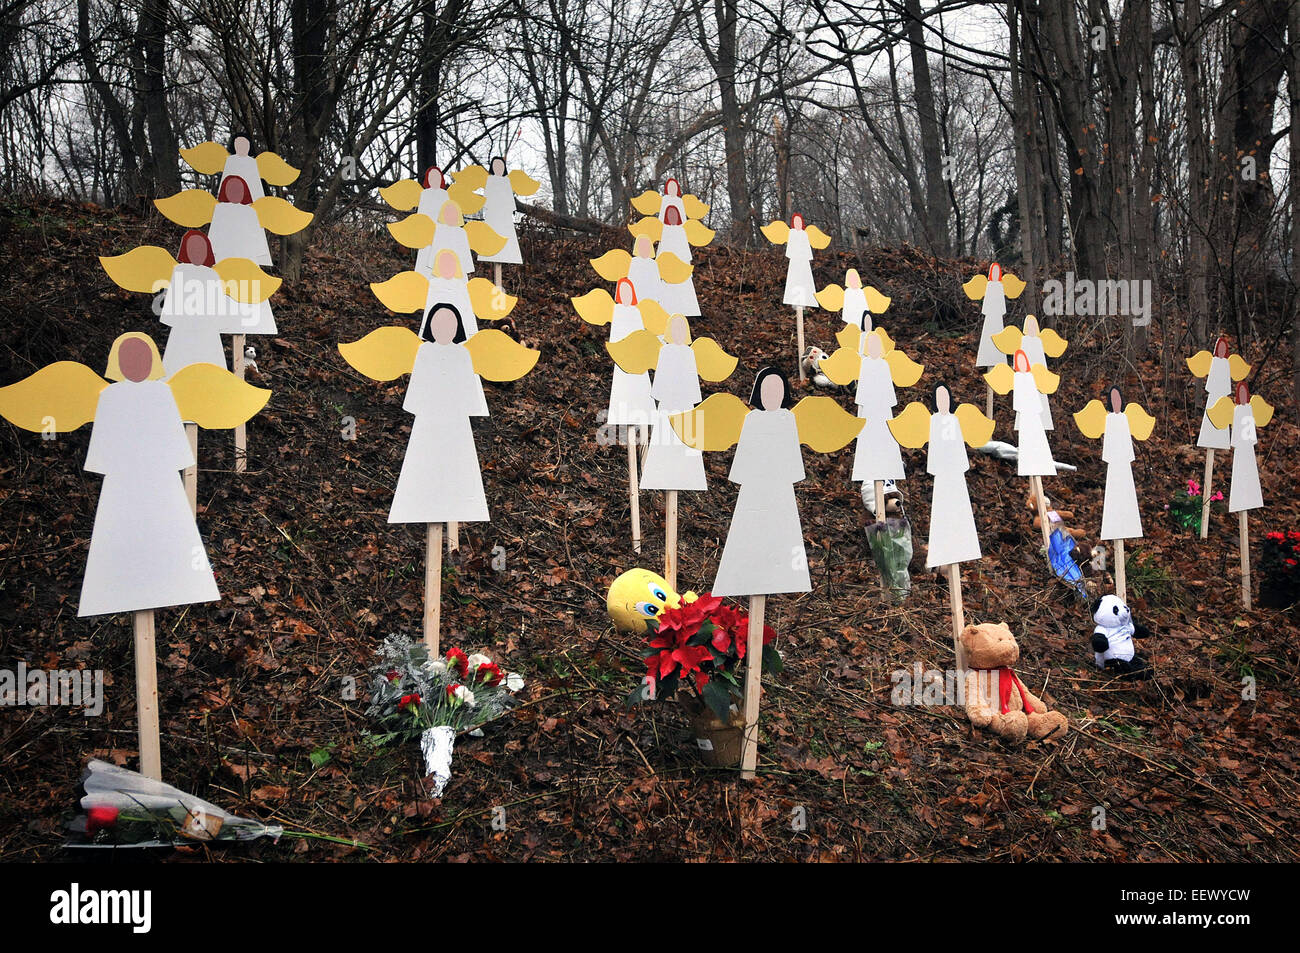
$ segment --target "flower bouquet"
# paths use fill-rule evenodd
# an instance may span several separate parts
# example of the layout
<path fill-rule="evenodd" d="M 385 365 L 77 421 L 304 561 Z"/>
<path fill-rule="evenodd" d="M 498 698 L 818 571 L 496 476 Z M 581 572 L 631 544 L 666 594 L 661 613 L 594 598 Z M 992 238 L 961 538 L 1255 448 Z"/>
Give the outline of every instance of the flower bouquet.
<path fill-rule="evenodd" d="M 1194 479 L 1187 479 L 1185 489 L 1181 488 L 1176 492 L 1173 499 L 1166 507 L 1178 525 L 1195 533 L 1199 534 L 1201 526 L 1202 513 L 1204 501 L 1200 484 Z M 1223 512 L 1225 508 L 1223 492 L 1217 490 L 1210 498 L 1211 508 L 1216 512 Z"/>
<path fill-rule="evenodd" d="M 371 703 L 366 713 L 379 723 L 381 730 L 368 735 L 374 745 L 418 739 L 425 761 L 427 775 L 434 775 L 434 797 L 440 797 L 449 781 L 454 740 L 458 733 L 473 729 L 505 713 L 516 704 L 513 695 L 525 685 L 521 675 L 505 672 L 485 654 L 468 655 L 456 647 L 448 650 L 442 658 L 433 658 L 424 642 L 392 634 L 382 644 L 376 665 L 372 669 Z"/>
<path fill-rule="evenodd" d="M 1300 603 L 1300 531 L 1273 531 L 1266 535 L 1259 567 L 1261 575 L 1260 592 L 1260 604 L 1269 608 L 1284 608 Z"/>

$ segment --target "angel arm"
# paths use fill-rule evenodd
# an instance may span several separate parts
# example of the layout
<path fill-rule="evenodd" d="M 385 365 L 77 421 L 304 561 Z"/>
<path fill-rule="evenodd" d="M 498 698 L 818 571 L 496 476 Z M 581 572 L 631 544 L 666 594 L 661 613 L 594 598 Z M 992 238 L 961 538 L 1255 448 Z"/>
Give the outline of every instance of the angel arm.
<path fill-rule="evenodd" d="M 842 310 L 844 303 L 844 290 L 840 285 L 832 283 L 814 294 L 821 309 L 833 312 Z"/>
<path fill-rule="evenodd" d="M 253 386 L 223 368 L 208 363 L 189 364 L 171 377 L 168 382 L 183 420 L 192 421 L 205 429 L 231 429 L 246 422 L 265 406 L 271 394 L 270 390 Z"/>
<path fill-rule="evenodd" d="M 597 326 L 603 326 L 609 324 L 612 319 L 614 303 L 612 296 L 605 289 L 601 288 L 591 291 L 584 295 L 572 297 L 571 302 L 578 315 L 587 323 Z"/>
<path fill-rule="evenodd" d="M 670 424 L 683 443 L 699 451 L 724 451 L 735 445 L 739 439 L 745 418 L 751 409 L 739 398 L 729 393 L 716 393 L 707 398 L 691 411 L 670 416 Z"/>
<path fill-rule="evenodd" d="M 766 226 L 763 226 L 760 230 L 766 239 L 773 244 L 781 245 L 786 244 L 788 239 L 790 230 L 788 225 L 783 220 L 774 220 Z"/>
<path fill-rule="evenodd" d="M 517 296 L 510 295 L 498 288 L 487 278 L 477 277 L 470 280 L 467 285 L 472 307 L 476 316 L 485 320 L 501 320 L 510 314 L 518 301 Z"/>
<path fill-rule="evenodd" d="M 119 256 L 101 256 L 99 260 L 106 273 L 118 286 L 130 291 L 151 293 L 167 286 L 176 262 L 166 250 L 158 246 L 144 245 Z"/>
<path fill-rule="evenodd" d="M 616 282 L 627 276 L 631 261 L 631 256 L 627 251 L 620 249 L 614 249 L 597 258 L 589 260 L 593 268 L 600 277 L 608 281 Z"/>
<path fill-rule="evenodd" d="M 646 216 L 639 221 L 628 226 L 629 233 L 635 237 L 645 236 L 655 243 L 659 242 L 662 236 L 662 224 L 656 216 Z"/>
<path fill-rule="evenodd" d="M 830 243 L 831 237 L 818 228 L 816 225 L 808 225 L 805 230 L 808 236 L 811 247 L 818 250 L 825 249 Z"/>
<path fill-rule="evenodd" d="M 656 262 L 659 273 L 662 280 L 671 284 L 679 284 L 688 280 L 693 275 L 693 266 L 684 261 L 672 252 L 664 252 L 657 257 Z"/>
<path fill-rule="evenodd" d="M 0 389 L 0 415 L 22 429 L 37 432 L 70 432 L 93 420 L 100 394 L 110 384 L 85 365 L 69 361 L 60 361 L 39 370 L 22 380 Z"/>
<path fill-rule="evenodd" d="M 878 314 L 885 312 L 889 307 L 892 301 L 892 298 L 883 294 L 872 286 L 864 286 L 863 291 L 869 310 L 873 313 Z"/>
<path fill-rule="evenodd" d="M 409 270 L 401 272 L 384 282 L 371 282 L 370 288 L 380 302 L 391 311 L 398 313 L 409 313 L 420 310 L 425 306 L 428 295 L 428 279 L 417 272 Z"/>
<path fill-rule="evenodd" d="M 520 169 L 515 169 L 510 172 L 508 176 L 512 189 L 517 196 L 533 196 L 540 188 L 541 183 L 537 180 L 533 179 Z"/>
<path fill-rule="evenodd" d="M 1251 371 L 1251 366 L 1240 355 L 1232 354 L 1228 358 L 1231 379 L 1234 381 L 1240 381 L 1245 379 Z"/>
<path fill-rule="evenodd" d="M 1023 338 L 1022 330 L 1010 324 L 1000 332 L 991 336 L 990 340 L 1000 352 L 1009 355 L 1014 355 L 1016 351 L 1020 349 Z"/>
<path fill-rule="evenodd" d="M 486 256 L 496 255 L 504 248 L 507 242 L 507 238 L 501 235 L 485 222 L 476 220 L 466 223 L 464 227 L 471 250 L 479 255 Z"/>
<path fill-rule="evenodd" d="M 702 247 L 708 245 L 716 235 L 715 231 L 710 229 L 701 222 L 695 219 L 688 219 L 684 224 L 683 229 L 689 244 L 696 247 Z"/>
<path fill-rule="evenodd" d="M 1213 356 L 1211 352 L 1207 350 L 1202 350 L 1185 360 L 1190 371 L 1195 377 L 1202 378 L 1207 376 L 1211 367 Z"/>
<path fill-rule="evenodd" d="M 990 388 L 1000 395 L 1010 393 L 1014 385 L 1014 372 L 1008 364 L 999 364 L 983 375 Z"/>
<path fill-rule="evenodd" d="M 1147 413 L 1141 405 L 1136 403 L 1128 403 L 1124 409 L 1124 414 L 1128 420 L 1131 437 L 1140 441 L 1144 441 L 1151 437 L 1157 419 Z"/>
<path fill-rule="evenodd" d="M 485 380 L 497 382 L 513 381 L 522 378 L 534 368 L 540 356 L 540 351 L 526 347 L 498 329 L 485 329 L 471 336 L 464 345 L 471 355 L 475 372 Z"/>
<path fill-rule="evenodd" d="M 206 191 L 194 189 L 180 192 L 172 196 L 154 201 L 155 207 L 169 220 L 179 225 L 190 228 L 198 228 L 210 222 L 217 203 L 216 198 Z"/>
<path fill-rule="evenodd" d="M 661 202 L 661 194 L 653 190 L 647 190 L 632 199 L 631 204 L 634 210 L 644 216 L 650 216 L 657 215 Z"/>
<path fill-rule="evenodd" d="M 1045 355 L 1052 358 L 1058 358 L 1065 352 L 1069 343 L 1051 328 L 1044 328 L 1039 331 L 1039 336 L 1042 342 Z"/>
<path fill-rule="evenodd" d="M 856 347 L 842 346 L 835 351 L 831 356 L 820 361 L 817 368 L 823 373 L 834 383 L 841 386 L 845 386 L 858 379 L 861 369 L 862 358 Z"/>
<path fill-rule="evenodd" d="M 405 327 L 392 326 L 376 329 L 358 341 L 338 345 L 339 351 L 349 365 L 371 379 L 383 382 L 390 381 L 411 372 L 421 342 L 416 334 Z"/>
<path fill-rule="evenodd" d="M 260 177 L 270 185 L 279 186 L 286 186 L 294 182 L 300 174 L 300 170 L 292 166 L 277 154 L 273 152 L 267 151 L 258 155 L 256 162 Z"/>
<path fill-rule="evenodd" d="M 925 367 L 913 361 L 900 349 L 896 348 L 883 355 L 890 369 L 892 379 L 895 384 L 901 386 L 912 386 L 919 380 Z"/>
<path fill-rule="evenodd" d="M 419 183 L 412 179 L 404 179 L 378 190 L 380 195 L 388 205 L 398 211 L 410 211 L 418 206 L 423 189 Z"/>
<path fill-rule="evenodd" d="M 710 205 L 704 202 L 692 194 L 687 194 L 682 196 L 683 207 L 688 218 L 698 220 L 703 218 L 710 212 Z"/>
<path fill-rule="evenodd" d="M 812 396 L 801 399 L 793 410 L 797 424 L 800 442 L 820 453 L 828 453 L 840 450 L 854 440 L 859 435 L 866 423 L 865 419 L 850 414 L 831 398 L 824 396 Z"/>
<path fill-rule="evenodd" d="M 410 215 L 397 222 L 389 223 L 386 227 L 395 240 L 405 247 L 417 250 L 427 248 L 432 243 L 436 227 L 435 222 L 428 216 L 418 212 Z"/>
<path fill-rule="evenodd" d="M 988 281 L 985 275 L 981 274 L 977 274 L 968 281 L 962 284 L 962 290 L 970 300 L 982 300 L 986 292 Z"/>
<path fill-rule="evenodd" d="M 180 156 L 192 168 L 201 174 L 212 175 L 221 173 L 230 155 L 226 148 L 214 141 L 208 141 L 190 148 L 180 150 Z"/>

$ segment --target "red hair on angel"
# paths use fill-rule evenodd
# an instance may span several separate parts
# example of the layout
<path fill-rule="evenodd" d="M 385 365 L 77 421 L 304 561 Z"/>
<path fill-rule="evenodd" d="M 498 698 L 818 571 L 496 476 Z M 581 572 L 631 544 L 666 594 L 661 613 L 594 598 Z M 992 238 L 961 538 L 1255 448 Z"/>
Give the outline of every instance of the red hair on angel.
<path fill-rule="evenodd" d="M 1015 354 L 1014 359 L 1014 371 L 1023 373 L 1031 371 L 1031 365 L 1026 353 L 1022 349 L 1018 349 Z"/>
<path fill-rule="evenodd" d="M 635 289 L 633 283 L 627 278 L 622 278 L 617 283 L 615 299 L 617 303 L 627 305 L 637 305 L 637 298 Z"/>
<path fill-rule="evenodd" d="M 1226 336 L 1221 335 L 1216 341 L 1213 352 L 1214 356 L 1220 358 L 1227 358 L 1229 353 L 1230 344 Z"/>
<path fill-rule="evenodd" d="M 435 165 L 431 165 L 425 171 L 421 181 L 424 188 L 434 188 L 445 189 L 446 185 L 445 178 L 440 168 Z M 437 185 L 432 184 L 434 172 L 437 174 Z"/>
<path fill-rule="evenodd" d="M 195 229 L 190 229 L 182 236 L 178 254 L 178 262 L 211 267 L 215 264 L 215 258 L 209 238 L 202 231 Z"/>
<path fill-rule="evenodd" d="M 802 230 L 807 226 L 804 218 L 801 213 L 793 213 L 791 216 L 790 227 Z"/>
<path fill-rule="evenodd" d="M 1245 381 L 1236 382 L 1234 395 L 1235 403 L 1239 405 L 1244 405 L 1250 403 L 1250 398 L 1249 389 Z"/>
<path fill-rule="evenodd" d="M 252 205 L 251 193 L 247 184 L 242 177 L 232 175 L 222 181 L 217 197 L 219 202 L 246 205 Z"/>
<path fill-rule="evenodd" d="M 988 272 L 988 281 L 1001 281 L 1003 272 L 999 263 L 993 262 L 990 266 Z"/>
<path fill-rule="evenodd" d="M 681 185 L 675 177 L 671 177 L 666 180 L 664 188 L 664 194 L 679 198 L 682 194 Z"/>
<path fill-rule="evenodd" d="M 670 226 L 678 226 L 683 225 L 680 212 L 677 207 L 671 205 L 665 210 L 664 220 L 664 224 Z"/>

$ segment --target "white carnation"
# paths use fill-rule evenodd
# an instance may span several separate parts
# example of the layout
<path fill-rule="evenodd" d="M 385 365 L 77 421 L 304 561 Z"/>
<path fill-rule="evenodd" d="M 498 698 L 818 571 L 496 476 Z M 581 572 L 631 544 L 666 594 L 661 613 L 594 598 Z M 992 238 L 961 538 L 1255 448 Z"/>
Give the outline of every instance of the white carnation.
<path fill-rule="evenodd" d="M 468 706 L 473 707 L 475 704 L 475 697 L 472 691 L 467 687 L 463 685 L 458 685 L 454 691 L 454 695 L 461 701 Z"/>
<path fill-rule="evenodd" d="M 521 690 L 524 686 L 525 682 L 522 676 L 517 673 L 511 672 L 506 675 L 505 683 L 508 690 L 513 693 Z"/>
<path fill-rule="evenodd" d="M 468 670 L 473 672 L 482 665 L 491 662 L 490 658 L 483 654 L 478 653 L 468 656 Z"/>

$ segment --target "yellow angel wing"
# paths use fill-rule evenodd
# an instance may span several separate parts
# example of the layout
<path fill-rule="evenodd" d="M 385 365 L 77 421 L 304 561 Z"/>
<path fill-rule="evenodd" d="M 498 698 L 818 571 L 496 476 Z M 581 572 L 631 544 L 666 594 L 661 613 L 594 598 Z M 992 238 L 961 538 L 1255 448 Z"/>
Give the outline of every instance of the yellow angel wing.
<path fill-rule="evenodd" d="M 703 218 L 710 212 L 710 205 L 702 201 L 697 197 L 691 194 L 687 194 L 682 196 L 683 207 L 688 218 L 698 220 Z"/>
<path fill-rule="evenodd" d="M 1033 365 L 1031 372 L 1034 378 L 1036 386 L 1040 393 L 1050 395 L 1055 393 L 1060 383 L 1060 376 L 1048 370 L 1044 365 Z"/>
<path fill-rule="evenodd" d="M 384 382 L 393 380 L 411 372 L 420 343 L 418 336 L 407 327 L 389 326 L 374 330 L 356 342 L 339 344 L 338 350 L 350 366 L 371 379 Z"/>
<path fill-rule="evenodd" d="M 119 256 L 101 256 L 99 260 L 106 273 L 115 284 L 129 291 L 153 293 L 166 287 L 177 263 L 170 253 L 158 246 L 144 245 Z"/>
<path fill-rule="evenodd" d="M 1014 385 L 1014 372 L 1008 364 L 999 364 L 983 375 L 987 383 L 996 393 L 1003 395 L 1010 393 Z"/>
<path fill-rule="evenodd" d="M 218 174 L 222 172 L 226 161 L 230 158 L 230 154 L 225 147 L 214 141 L 207 141 L 191 148 L 179 150 L 181 158 L 197 172 L 208 175 Z"/>
<path fill-rule="evenodd" d="M 1124 413 L 1128 420 L 1130 432 L 1133 438 L 1144 442 L 1151 436 L 1157 419 L 1148 414 L 1140 404 L 1130 402 L 1124 409 Z"/>
<path fill-rule="evenodd" d="M 518 298 L 498 289 L 491 280 L 483 277 L 475 277 L 467 283 L 472 308 L 477 317 L 484 320 L 499 320 L 509 315 L 518 302 Z"/>
<path fill-rule="evenodd" d="M 515 169 L 510 172 L 508 177 L 515 194 L 521 196 L 532 196 L 539 190 L 541 185 L 540 181 L 533 179 L 520 169 Z"/>
<path fill-rule="evenodd" d="M 1207 417 L 1216 428 L 1221 430 L 1227 428 L 1232 424 L 1235 411 L 1235 404 L 1231 396 L 1224 396 L 1208 407 L 1205 412 Z"/>
<path fill-rule="evenodd" d="M 607 290 L 603 289 L 596 289 L 581 296 L 572 297 L 570 300 L 579 316 L 587 323 L 598 326 L 608 325 L 612 319 L 614 300 Z"/>
<path fill-rule="evenodd" d="M 862 333 L 858 327 L 854 325 L 845 325 L 835 336 L 838 343 L 841 349 L 848 349 L 858 352 L 860 347 L 860 338 Z"/>
<path fill-rule="evenodd" d="M 487 169 L 481 165 L 472 164 L 452 174 L 455 185 L 474 191 L 481 189 L 486 185 L 489 175 Z"/>
<path fill-rule="evenodd" d="M 840 285 L 832 283 L 814 294 L 821 309 L 834 312 L 842 310 L 844 299 L 844 290 Z"/>
<path fill-rule="evenodd" d="M 497 329 L 484 329 L 471 336 L 464 345 L 471 355 L 475 372 L 486 381 L 503 382 L 518 380 L 530 372 L 536 366 L 541 351 L 529 348 Z"/>
<path fill-rule="evenodd" d="M 818 250 L 825 249 L 830 243 L 831 237 L 818 228 L 816 225 L 807 225 L 805 229 L 808 236 L 811 247 Z"/>
<path fill-rule="evenodd" d="M 629 233 L 635 237 L 645 236 L 657 244 L 661 239 L 663 226 L 657 217 L 652 215 L 643 218 L 639 221 L 628 226 Z"/>
<path fill-rule="evenodd" d="M 300 170 L 292 166 L 277 154 L 268 150 L 258 155 L 256 162 L 260 177 L 269 184 L 277 186 L 286 186 L 294 182 L 300 174 Z"/>
<path fill-rule="evenodd" d="M 600 277 L 608 281 L 615 282 L 627 276 L 632 256 L 626 250 L 614 249 L 597 258 L 590 259 L 590 263 Z"/>
<path fill-rule="evenodd" d="M 921 402 L 912 401 L 908 404 L 901 413 L 887 422 L 890 431 L 897 443 L 901 446 L 916 449 L 924 446 L 929 440 L 931 414 Z"/>
<path fill-rule="evenodd" d="M 889 307 L 892 301 L 892 298 L 883 294 L 871 286 L 864 286 L 863 291 L 869 310 L 873 313 L 877 314 L 885 312 Z"/>
<path fill-rule="evenodd" d="M 168 382 L 183 420 L 193 422 L 205 429 L 233 429 L 256 415 L 268 402 L 271 391 L 250 384 L 223 368 L 213 364 L 199 363 L 188 365 L 169 378 Z"/>
<path fill-rule="evenodd" d="M 172 196 L 154 201 L 155 207 L 169 220 L 179 225 L 190 228 L 197 228 L 210 223 L 217 202 L 214 196 L 203 190 L 192 189 L 183 191 Z"/>
<path fill-rule="evenodd" d="M 715 236 L 715 232 L 696 219 L 689 219 L 682 225 L 688 242 L 691 246 L 700 247 L 708 245 Z"/>
<path fill-rule="evenodd" d="M 394 313 L 405 314 L 424 309 L 428 296 L 428 279 L 411 269 L 399 273 L 386 281 L 369 283 L 371 290 L 382 304 Z"/>
<path fill-rule="evenodd" d="M 304 229 L 310 224 L 314 217 L 312 213 L 298 209 L 287 201 L 277 196 L 266 195 L 252 203 L 257 213 L 259 222 L 264 228 L 273 233 L 282 236 L 294 234 Z"/>
<path fill-rule="evenodd" d="M 783 220 L 774 220 L 766 226 L 764 226 L 759 230 L 769 242 L 780 245 L 787 242 L 790 230 L 788 225 Z"/>
<path fill-rule="evenodd" d="M 982 300 L 985 294 L 987 287 L 987 279 L 985 275 L 981 274 L 977 274 L 968 281 L 962 284 L 963 291 L 970 300 Z"/>
<path fill-rule="evenodd" d="M 670 416 L 670 424 L 683 443 L 697 450 L 717 452 L 726 450 L 735 445 L 739 439 L 745 418 L 751 410 L 741 399 L 730 393 L 717 393 L 708 397 L 692 411 Z"/>
<path fill-rule="evenodd" d="M 1026 286 L 1025 282 L 1020 279 L 1012 273 L 1006 272 L 1003 274 L 1002 281 L 1004 292 L 1006 297 L 1012 299 L 1018 298 L 1023 292 Z"/>
<path fill-rule="evenodd" d="M 655 300 L 640 301 L 638 305 L 644 327 L 656 335 L 662 337 L 666 332 L 671 315 Z"/>
<path fill-rule="evenodd" d="M 696 338 L 691 348 L 695 356 L 698 373 L 702 379 L 712 382 L 720 382 L 728 378 L 735 370 L 738 363 L 737 357 L 727 354 L 713 338 Z"/>
<path fill-rule="evenodd" d="M 800 442 L 820 453 L 828 453 L 842 449 L 858 436 L 865 424 L 865 419 L 846 412 L 833 398 L 825 396 L 808 396 L 799 401 L 792 410 L 796 419 Z"/>
<path fill-rule="evenodd" d="M 845 386 L 858 379 L 861 368 L 861 355 L 858 350 L 858 342 L 856 338 L 852 343 L 839 348 L 830 356 L 820 361 L 817 368 L 836 385 Z M 861 333 L 855 328 L 847 328 L 855 337 Z"/>
<path fill-rule="evenodd" d="M 471 250 L 481 256 L 490 256 L 498 254 L 505 246 L 508 238 L 499 234 L 489 225 L 483 221 L 472 221 L 466 223 L 464 227 Z"/>
<path fill-rule="evenodd" d="M 1000 352 L 1009 355 L 1014 355 L 1016 351 L 1020 349 L 1023 338 L 1022 330 L 1009 324 L 1000 332 L 991 336 L 991 340 Z"/>
<path fill-rule="evenodd" d="M 882 327 L 876 327 L 870 332 L 880 338 L 882 345 L 882 354 L 888 356 L 894 349 L 896 345 L 894 341 Z"/>
<path fill-rule="evenodd" d="M 1232 380 L 1237 381 L 1244 380 L 1250 373 L 1251 367 L 1239 354 L 1232 354 L 1228 358 L 1230 373 Z"/>
<path fill-rule="evenodd" d="M 893 382 L 900 386 L 912 386 L 919 380 L 922 375 L 924 367 L 910 359 L 901 349 L 894 349 L 883 355 L 890 369 Z"/>
<path fill-rule="evenodd" d="M 268 274 L 252 261 L 245 258 L 228 258 L 217 262 L 213 268 L 225 284 L 225 293 L 233 299 L 242 303 L 257 303 L 264 302 L 280 288 L 283 279 Z"/>
<path fill-rule="evenodd" d="M 605 347 L 615 363 L 624 371 L 630 374 L 638 375 L 655 368 L 662 345 L 657 335 L 648 330 L 638 330 L 616 342 L 608 342 Z"/>
<path fill-rule="evenodd" d="M 1099 399 L 1091 399 L 1082 410 L 1076 412 L 1072 415 L 1076 425 L 1082 434 L 1090 439 L 1098 439 L 1105 433 L 1107 410 Z M 1132 424 L 1132 418 L 1130 418 L 1130 428 Z M 1136 406 L 1130 403 L 1130 407 Z"/>
<path fill-rule="evenodd" d="M 1194 376 L 1199 378 L 1203 378 L 1207 376 L 1210 369 L 1213 356 L 1211 352 L 1207 350 L 1202 350 L 1185 360 L 1189 369 Z"/>
<path fill-rule="evenodd" d="M 647 190 L 631 199 L 632 208 L 643 216 L 657 216 L 661 203 L 661 196 L 659 192 L 652 190 Z"/>
<path fill-rule="evenodd" d="M 963 438 L 969 446 L 976 448 L 984 446 L 992 439 L 995 427 L 995 422 L 982 413 L 979 409 L 970 404 L 960 404 L 953 413 L 957 417 Z"/>
<path fill-rule="evenodd" d="M 397 211 L 410 211 L 418 206 L 423 189 L 419 182 L 412 179 L 404 179 L 378 190 L 384 201 Z"/>
<path fill-rule="evenodd" d="M 1039 336 L 1042 341 L 1045 355 L 1052 358 L 1058 358 L 1064 353 L 1069 343 L 1051 328 L 1040 329 Z"/>
<path fill-rule="evenodd" d="M 672 252 L 664 252 L 657 256 L 656 262 L 660 276 L 665 281 L 671 284 L 679 284 L 688 280 L 693 273 L 693 266 L 684 261 Z"/>
<path fill-rule="evenodd" d="M 84 365 L 70 361 L 60 361 L 40 369 L 24 379 L 0 389 L 0 415 L 22 429 L 37 432 L 70 432 L 93 420 L 100 394 L 110 383 Z"/>
<path fill-rule="evenodd" d="M 431 245 L 436 228 L 435 222 L 428 216 L 421 213 L 414 213 L 397 222 L 387 224 L 387 229 L 396 241 L 405 247 L 415 249 L 424 249 Z"/>
<path fill-rule="evenodd" d="M 1257 426 L 1262 427 L 1268 425 L 1273 417 L 1275 408 L 1266 401 L 1260 395 L 1256 395 L 1251 398 L 1250 404 L 1255 421 Z"/>

